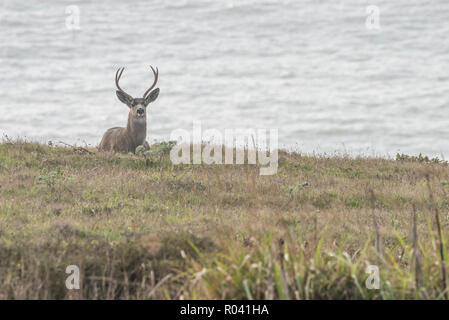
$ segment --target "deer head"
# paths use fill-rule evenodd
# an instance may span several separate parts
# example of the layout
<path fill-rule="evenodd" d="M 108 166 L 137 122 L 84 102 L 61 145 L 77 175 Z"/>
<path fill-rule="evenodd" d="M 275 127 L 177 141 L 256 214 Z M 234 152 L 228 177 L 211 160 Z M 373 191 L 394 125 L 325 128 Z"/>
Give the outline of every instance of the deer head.
<path fill-rule="evenodd" d="M 117 88 L 116 94 L 120 101 L 125 104 L 130 108 L 129 114 L 131 118 L 138 120 L 139 119 L 146 120 L 146 109 L 149 104 L 157 99 L 159 92 L 159 88 L 152 90 L 156 85 L 158 80 L 158 69 L 155 70 L 151 65 L 150 67 L 154 75 L 154 81 L 150 88 L 144 93 L 143 98 L 134 98 L 130 95 L 125 92 L 119 85 L 119 81 L 124 70 L 124 67 L 117 70 L 116 74 L 115 81 Z"/>

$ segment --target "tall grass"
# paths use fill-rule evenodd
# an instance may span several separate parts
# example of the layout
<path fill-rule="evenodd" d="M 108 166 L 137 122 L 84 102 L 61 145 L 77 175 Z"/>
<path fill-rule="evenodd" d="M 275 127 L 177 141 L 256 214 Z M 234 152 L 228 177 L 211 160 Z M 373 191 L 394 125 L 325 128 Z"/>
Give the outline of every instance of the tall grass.
<path fill-rule="evenodd" d="M 401 156 L 396 159 L 308 156 L 280 151 L 278 173 L 272 176 L 260 176 L 257 165 L 173 165 L 168 158 L 168 144 L 153 147 L 153 151 L 136 155 L 102 155 L 86 148 L 49 146 L 18 141 L 5 141 L 0 147 L 0 298 L 9 299 L 447 299 L 447 226 L 449 221 L 448 174 L 447 163 L 423 157 Z M 65 285 L 67 265 L 79 265 L 81 272 L 81 290 L 68 290 Z M 376 265 L 380 272 L 380 289 L 369 289 L 366 284 L 369 265 Z"/>

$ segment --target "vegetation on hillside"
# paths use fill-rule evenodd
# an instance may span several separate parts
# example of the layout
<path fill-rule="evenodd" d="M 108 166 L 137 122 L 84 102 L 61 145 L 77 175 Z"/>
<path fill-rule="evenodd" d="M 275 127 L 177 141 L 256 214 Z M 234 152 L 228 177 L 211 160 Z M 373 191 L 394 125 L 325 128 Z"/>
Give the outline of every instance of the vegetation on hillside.
<path fill-rule="evenodd" d="M 16 141 L 5 141 L 0 146 L 0 299 L 319 299 L 447 299 L 446 281 L 449 199 L 449 175 L 447 163 L 436 159 L 398 155 L 397 159 L 306 156 L 297 153 L 279 152 L 279 171 L 273 176 L 260 176 L 256 165 L 172 165 L 168 155 L 170 144 L 154 145 L 151 152 L 123 155 L 101 154 L 92 149 L 52 146 Z M 65 285 L 67 265 L 78 265 L 81 271 L 81 290 L 68 290 Z M 380 289 L 367 289 L 367 267 L 371 265 L 378 266 L 380 273 Z"/>

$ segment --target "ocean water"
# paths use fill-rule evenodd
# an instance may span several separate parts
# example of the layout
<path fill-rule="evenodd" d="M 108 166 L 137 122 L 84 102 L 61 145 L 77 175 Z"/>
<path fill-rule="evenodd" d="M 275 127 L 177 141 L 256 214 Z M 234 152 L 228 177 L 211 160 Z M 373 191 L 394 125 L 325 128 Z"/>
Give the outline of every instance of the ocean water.
<path fill-rule="evenodd" d="M 394 156 L 396 152 L 445 157 L 449 154 L 449 0 L 401 0 L 391 1 L 245 0 L 237 1 L 187 0 L 119 1 L 112 0 L 44 1 L 0 0 L 0 134 L 45 142 L 49 140 L 97 146 L 106 128 L 125 125 L 128 110 L 115 96 L 114 74 L 118 67 L 126 66 L 121 82 L 122 88 L 138 98 L 153 81 L 149 65 L 158 66 L 160 73 L 158 85 L 161 91 L 158 100 L 149 107 L 147 140 L 167 140 L 174 129 L 192 129 L 192 120 L 201 121 L 203 129 L 262 128 L 278 128 L 279 146 L 307 153 L 345 153 L 360 155 Z M 373 5 L 379 9 L 379 29 L 367 28 L 367 7 Z M 73 29 L 74 15 L 79 10 L 79 29 Z"/>

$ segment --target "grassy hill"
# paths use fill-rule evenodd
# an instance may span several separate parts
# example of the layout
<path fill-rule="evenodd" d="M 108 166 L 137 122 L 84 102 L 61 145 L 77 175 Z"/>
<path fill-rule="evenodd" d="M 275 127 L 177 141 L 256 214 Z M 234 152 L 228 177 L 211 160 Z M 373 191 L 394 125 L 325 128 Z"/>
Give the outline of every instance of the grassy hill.
<path fill-rule="evenodd" d="M 81 148 L 46 146 L 34 143 L 5 141 L 0 147 L 0 299 L 183 299 L 392 299 L 411 298 L 444 299 L 443 270 L 448 263 L 445 246 L 441 249 L 439 230 L 447 243 L 449 200 L 449 175 L 447 163 L 422 157 L 398 156 L 396 160 L 376 158 L 314 157 L 280 151 L 278 174 L 260 177 L 258 166 L 251 165 L 172 165 L 166 151 L 156 156 L 108 155 Z M 81 271 L 81 290 L 68 290 L 65 285 L 67 265 L 78 265 Z M 368 289 L 365 284 L 369 274 L 365 272 L 368 265 L 377 265 L 380 272 L 380 289 Z"/>

